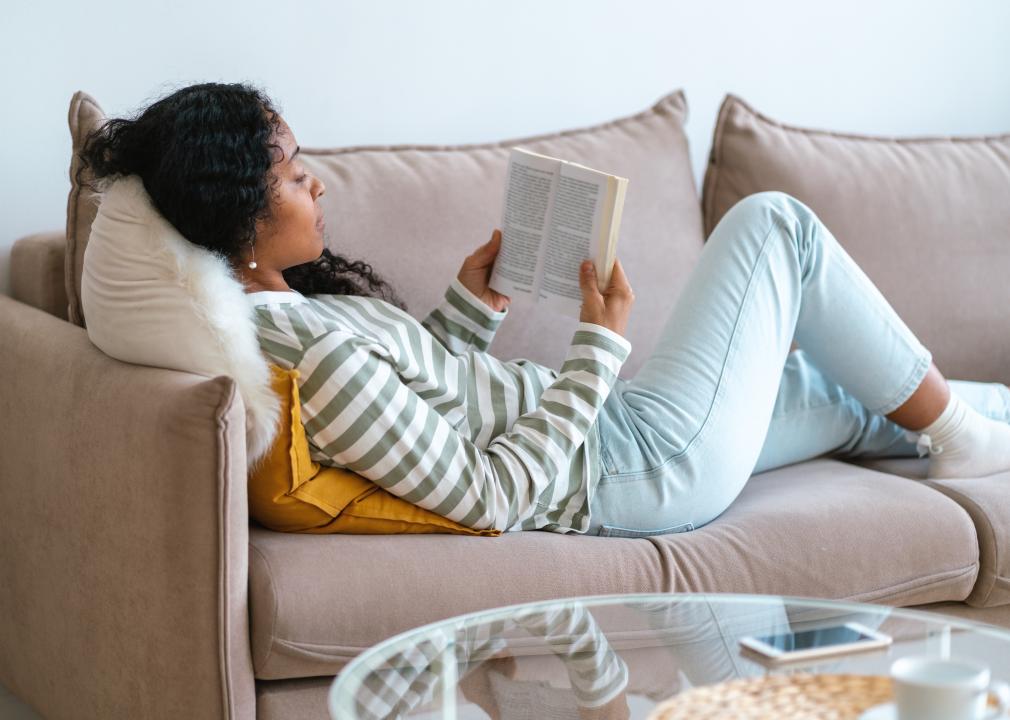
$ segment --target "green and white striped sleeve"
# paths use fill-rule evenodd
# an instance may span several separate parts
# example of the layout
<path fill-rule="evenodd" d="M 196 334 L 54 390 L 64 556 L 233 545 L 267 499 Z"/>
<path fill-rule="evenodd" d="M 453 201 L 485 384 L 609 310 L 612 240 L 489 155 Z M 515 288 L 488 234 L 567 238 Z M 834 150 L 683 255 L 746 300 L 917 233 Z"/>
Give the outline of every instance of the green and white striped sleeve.
<path fill-rule="evenodd" d="M 433 334 L 449 352 L 458 355 L 472 349 L 487 351 L 493 339 L 497 329 L 508 313 L 508 309 L 497 313 L 464 286 L 458 278 L 454 278 L 446 291 L 440 304 L 427 315 L 420 323 Z"/>
<path fill-rule="evenodd" d="M 626 663 L 611 647 L 589 610 L 581 602 L 547 609 L 528 609 L 517 612 L 514 619 L 517 624 L 525 628 L 534 636 L 543 638 L 553 651 L 564 663 L 578 704 L 583 707 L 599 707 L 609 702 L 628 686 L 629 672 Z"/>
<path fill-rule="evenodd" d="M 303 379 L 300 389 L 303 422 L 310 443 L 337 466 L 347 468 L 416 505 L 471 528 L 507 530 L 533 510 L 538 498 L 563 474 L 586 437 L 631 350 L 630 341 L 602 326 L 580 321 L 557 378 L 543 391 L 539 407 L 517 418 L 509 430 L 492 438 L 484 449 L 462 433 L 399 377 L 383 346 L 345 330 L 331 330 L 317 338 L 304 350 L 299 366 Z"/>

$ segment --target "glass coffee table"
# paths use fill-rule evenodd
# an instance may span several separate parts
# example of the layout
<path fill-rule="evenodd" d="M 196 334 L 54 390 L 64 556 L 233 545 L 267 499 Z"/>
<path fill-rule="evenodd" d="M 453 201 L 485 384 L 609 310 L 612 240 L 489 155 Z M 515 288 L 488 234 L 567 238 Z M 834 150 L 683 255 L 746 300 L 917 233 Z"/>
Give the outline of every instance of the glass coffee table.
<path fill-rule="evenodd" d="M 1010 631 L 933 613 L 872 605 L 775 596 L 718 594 L 640 594 L 591 596 L 515 605 L 449 618 L 392 637 L 358 655 L 335 679 L 328 693 L 328 711 L 332 720 L 370 720 L 393 718 L 540 720 L 607 718 L 752 717 L 743 712 L 746 702 L 767 702 L 772 692 L 796 704 L 804 694 L 832 690 L 849 704 L 837 714 L 790 714 L 784 710 L 778 717 L 859 717 L 866 708 L 889 698 L 889 667 L 898 657 L 925 656 L 971 660 L 991 667 L 993 679 L 1010 680 Z M 739 645 L 741 636 L 765 636 L 789 630 L 821 629 L 853 621 L 894 638 L 889 647 L 777 666 Z M 723 702 L 724 714 L 711 710 Z"/>

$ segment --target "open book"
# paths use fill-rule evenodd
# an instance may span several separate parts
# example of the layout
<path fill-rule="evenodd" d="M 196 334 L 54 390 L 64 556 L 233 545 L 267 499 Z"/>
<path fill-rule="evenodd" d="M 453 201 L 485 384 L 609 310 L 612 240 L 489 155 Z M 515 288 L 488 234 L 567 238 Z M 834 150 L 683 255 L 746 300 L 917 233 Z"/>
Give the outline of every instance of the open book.
<path fill-rule="evenodd" d="M 514 299 L 518 296 L 532 296 L 532 300 L 569 315 L 579 316 L 582 302 L 579 274 L 581 262 L 590 258 L 596 266 L 598 287 L 602 293 L 609 285 L 616 251 L 620 222 L 628 179 L 513 146 L 508 163 L 501 229 L 502 241 L 489 282 L 489 287 Z"/>

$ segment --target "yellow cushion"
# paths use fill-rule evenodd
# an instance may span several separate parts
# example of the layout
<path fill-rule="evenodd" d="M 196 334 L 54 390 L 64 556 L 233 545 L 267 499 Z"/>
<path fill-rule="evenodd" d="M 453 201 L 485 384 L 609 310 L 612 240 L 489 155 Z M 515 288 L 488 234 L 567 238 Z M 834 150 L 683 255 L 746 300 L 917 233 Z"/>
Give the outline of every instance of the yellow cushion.
<path fill-rule="evenodd" d="M 301 375 L 297 370 L 287 370 L 271 362 L 272 387 L 281 399 L 281 421 L 277 436 L 271 449 L 250 472 L 248 490 L 250 515 L 268 529 L 285 532 L 376 534 L 417 533 L 450 533 L 492 536 L 500 536 L 501 530 L 479 530 L 467 527 L 404 500 L 356 473 L 344 469 L 320 465 L 311 459 L 309 445 L 301 419 L 297 378 Z"/>

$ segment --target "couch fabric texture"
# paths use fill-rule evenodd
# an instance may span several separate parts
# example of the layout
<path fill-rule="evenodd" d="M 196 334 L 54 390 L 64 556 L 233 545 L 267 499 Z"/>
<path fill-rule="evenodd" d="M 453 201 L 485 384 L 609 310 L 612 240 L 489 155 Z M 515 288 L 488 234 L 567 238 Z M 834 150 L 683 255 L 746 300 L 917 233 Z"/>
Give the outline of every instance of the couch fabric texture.
<path fill-rule="evenodd" d="M 25 237 L 15 244 L 11 252 L 11 266 L 18 271 L 11 273 L 11 296 L 63 320 L 68 320 L 68 306 L 64 276 L 64 264 L 67 251 L 67 240 L 64 231 L 36 233 Z"/>
<path fill-rule="evenodd" d="M 780 593 L 930 607 L 1010 624 L 1007 549 L 1010 511 L 1001 493 L 1010 473 L 985 481 L 921 481 L 927 459 L 849 462 L 825 456 L 755 475 L 725 514 L 694 532 L 634 539 L 510 532 L 496 538 L 449 535 L 312 535 L 271 532 L 248 518 L 243 404 L 234 380 L 122 363 L 103 354 L 87 340 L 79 303 L 81 262 L 96 205 L 83 189 L 71 186 L 64 253 L 57 234 L 43 233 L 19 241 L 12 257 L 16 299 L 0 297 L 0 333 L 9 340 L 0 356 L 0 370 L 20 381 L 0 408 L 0 505 L 11 510 L 0 529 L 3 557 L 0 611 L 18 622 L 0 624 L 0 680 L 50 717 L 219 717 L 238 718 L 327 717 L 323 697 L 332 676 L 365 647 L 411 627 L 472 610 L 552 597 L 627 592 L 707 591 Z M 701 203 L 694 185 L 683 128 L 688 103 L 679 89 L 640 113 L 585 128 L 489 143 L 451 146 L 376 146 L 303 150 L 305 165 L 323 179 L 331 250 L 367 261 L 398 288 L 415 316 L 434 306 L 464 258 L 499 224 L 507 149 L 514 144 L 614 172 L 631 179 L 618 251 L 638 299 L 627 331 L 634 348 L 621 374 L 633 377 L 693 267 L 709 229 L 736 200 L 763 189 L 787 191 L 812 206 L 931 349 L 948 376 L 996 382 L 1010 376 L 1005 284 L 999 272 L 1008 265 L 1007 136 L 923 141 L 854 136 L 783 126 L 727 96 L 719 118 Z M 514 305 L 490 352 L 558 365 L 570 320 Z M 69 107 L 74 148 L 105 116 L 93 98 L 79 91 Z"/>
<path fill-rule="evenodd" d="M 852 460 L 858 465 L 894 475 L 907 477 L 946 495 L 957 502 L 970 516 L 976 527 L 978 536 L 980 569 L 974 588 L 966 601 L 971 606 L 987 608 L 1004 606 L 1010 612 L 1010 494 L 1007 490 L 1007 474 L 1003 473 L 983 478 L 926 479 L 926 460 L 902 458 L 869 458 Z"/>
<path fill-rule="evenodd" d="M 0 683 L 31 704 L 44 718 L 209 717 L 254 717 L 252 668 L 248 650 L 248 515 L 245 485 L 245 413 L 233 379 L 223 376 L 209 379 L 188 373 L 124 363 L 102 353 L 80 328 L 0 294 L 0 367 L 23 391 L 0 394 L 0 507 L 7 509 L 0 527 L 0 613 L 9 620 L 0 624 Z"/>

